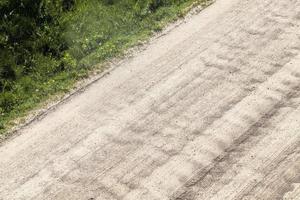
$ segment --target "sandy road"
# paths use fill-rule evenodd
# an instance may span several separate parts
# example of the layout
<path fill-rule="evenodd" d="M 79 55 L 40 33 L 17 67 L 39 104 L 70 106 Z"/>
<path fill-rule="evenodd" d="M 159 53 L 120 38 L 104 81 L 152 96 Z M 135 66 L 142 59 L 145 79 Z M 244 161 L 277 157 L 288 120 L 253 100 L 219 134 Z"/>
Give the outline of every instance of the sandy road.
<path fill-rule="evenodd" d="M 300 200 L 300 17 L 300 0 L 218 0 L 215 4 L 149 45 L 146 50 L 126 61 L 107 76 L 93 84 L 84 92 L 72 98 L 42 119 L 22 129 L 19 136 L 7 142 L 0 147 L 0 200 L 29 199 L 132 200 L 194 200 L 271 199 Z"/>

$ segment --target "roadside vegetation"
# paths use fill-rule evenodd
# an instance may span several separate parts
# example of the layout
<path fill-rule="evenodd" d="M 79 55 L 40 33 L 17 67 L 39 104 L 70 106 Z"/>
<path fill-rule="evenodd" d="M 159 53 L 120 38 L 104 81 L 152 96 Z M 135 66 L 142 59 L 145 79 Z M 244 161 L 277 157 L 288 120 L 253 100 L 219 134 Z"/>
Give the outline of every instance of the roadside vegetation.
<path fill-rule="evenodd" d="M 206 0 L 0 0 L 0 122 L 0 134 L 4 133 L 7 129 L 15 124 L 15 120 L 25 115 L 30 110 L 34 108 L 54 94 L 61 94 L 71 89 L 76 81 L 87 76 L 88 72 L 92 70 L 95 64 L 102 63 L 108 59 L 122 54 L 127 49 L 148 38 L 156 31 L 160 30 L 169 22 L 183 15 L 192 4 L 206 3 Z"/>

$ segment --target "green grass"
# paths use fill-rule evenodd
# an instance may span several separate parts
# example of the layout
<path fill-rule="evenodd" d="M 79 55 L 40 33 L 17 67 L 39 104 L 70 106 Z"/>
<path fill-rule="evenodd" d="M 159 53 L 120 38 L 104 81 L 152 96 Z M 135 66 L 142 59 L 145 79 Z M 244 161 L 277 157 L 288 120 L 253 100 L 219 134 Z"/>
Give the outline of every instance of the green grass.
<path fill-rule="evenodd" d="M 141 7 L 136 8 L 128 7 L 122 3 L 110 5 L 102 3 L 96 0 L 91 0 L 79 4 L 74 12 L 69 12 L 63 15 L 61 19 L 66 28 L 62 34 L 69 48 L 63 53 L 63 57 L 58 62 L 55 58 L 47 57 L 41 54 L 35 54 L 33 60 L 39 67 L 32 73 L 14 82 L 13 89 L 9 92 L 1 92 L 1 98 L 2 110 L 0 106 L 0 135 L 5 136 L 10 128 L 14 126 L 27 115 L 29 111 L 43 106 L 46 101 L 55 97 L 61 96 L 70 90 L 78 80 L 88 76 L 89 72 L 95 70 L 95 65 L 103 63 L 108 60 L 115 57 L 122 56 L 126 50 L 151 37 L 153 33 L 162 30 L 165 25 L 184 15 L 193 5 L 206 3 L 210 2 L 205 0 L 185 0 L 178 3 L 170 4 L 162 6 L 152 12 Z"/>

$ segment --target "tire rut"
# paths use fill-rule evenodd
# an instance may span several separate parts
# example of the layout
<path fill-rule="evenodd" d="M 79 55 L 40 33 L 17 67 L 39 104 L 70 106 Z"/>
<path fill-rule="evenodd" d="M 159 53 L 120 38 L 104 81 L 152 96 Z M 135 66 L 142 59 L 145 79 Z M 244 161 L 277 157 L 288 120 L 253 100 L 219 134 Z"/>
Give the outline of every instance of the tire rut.
<path fill-rule="evenodd" d="M 88 199 L 123 200 L 216 199 L 274 199 L 297 195 L 297 164 L 299 151 L 295 151 L 298 139 L 292 129 L 298 130 L 297 122 L 300 100 L 299 96 L 300 74 L 299 68 L 300 38 L 299 28 L 300 24 L 300 3 L 296 0 L 282 1 L 262 0 L 247 1 L 235 0 L 219 0 L 211 7 L 152 43 L 142 52 L 126 61 L 109 75 L 95 83 L 83 93 L 73 98 L 41 120 L 20 131 L 24 133 L 0 148 L 0 199 Z M 283 176 L 286 180 L 281 182 Z"/>

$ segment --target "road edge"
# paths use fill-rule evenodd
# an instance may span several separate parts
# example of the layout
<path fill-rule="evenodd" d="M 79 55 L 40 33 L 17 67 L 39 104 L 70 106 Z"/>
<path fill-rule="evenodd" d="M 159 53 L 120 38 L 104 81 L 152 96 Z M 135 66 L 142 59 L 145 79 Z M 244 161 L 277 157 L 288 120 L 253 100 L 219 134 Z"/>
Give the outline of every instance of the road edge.
<path fill-rule="evenodd" d="M 103 70 L 97 71 L 100 68 L 95 67 L 88 76 L 82 80 L 77 81 L 74 86 L 69 92 L 59 95 L 55 98 L 47 100 L 39 106 L 28 113 L 25 117 L 21 117 L 24 121 L 11 128 L 2 135 L 0 135 L 0 147 L 21 134 L 20 131 L 25 128 L 32 124 L 41 120 L 46 117 L 49 113 L 54 112 L 59 106 L 63 105 L 68 102 L 73 98 L 81 94 L 96 82 L 107 76 L 112 72 L 123 65 L 124 63 L 128 62 L 133 58 L 147 49 L 150 45 L 154 43 L 159 39 L 167 35 L 181 25 L 187 23 L 194 16 L 198 14 L 208 7 L 215 3 L 218 0 L 208 0 L 205 5 L 200 5 L 196 4 L 187 9 L 187 13 L 182 17 L 168 24 L 164 27 L 162 31 L 155 33 L 148 39 L 144 41 L 140 44 L 134 47 L 130 48 L 125 52 L 123 56 L 113 58 L 106 62 L 97 64 L 95 66 L 99 65 L 104 66 Z"/>

